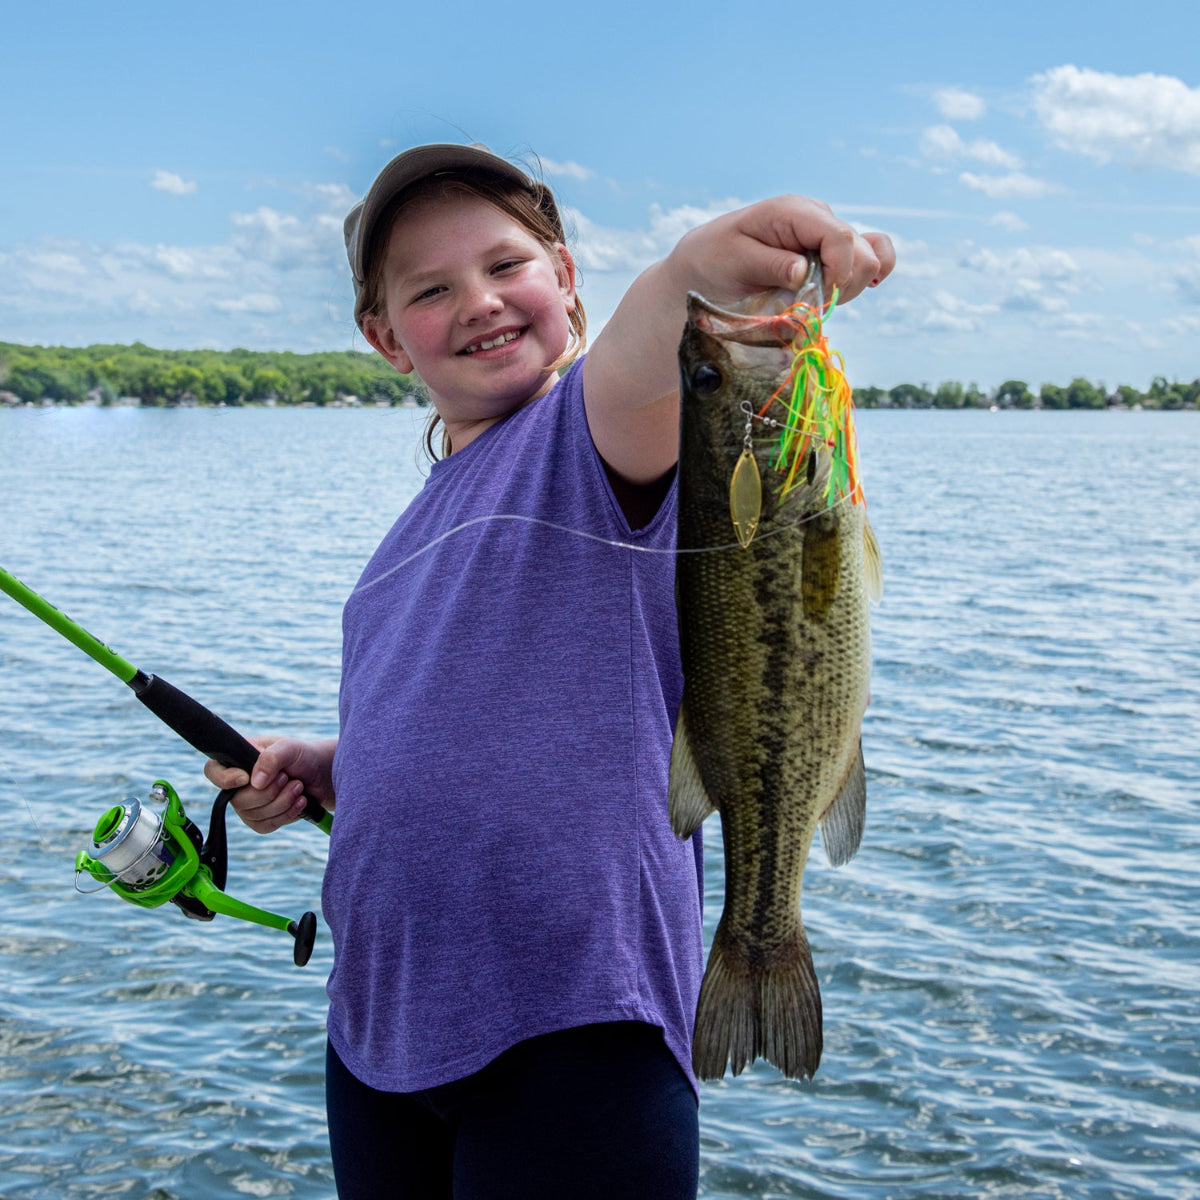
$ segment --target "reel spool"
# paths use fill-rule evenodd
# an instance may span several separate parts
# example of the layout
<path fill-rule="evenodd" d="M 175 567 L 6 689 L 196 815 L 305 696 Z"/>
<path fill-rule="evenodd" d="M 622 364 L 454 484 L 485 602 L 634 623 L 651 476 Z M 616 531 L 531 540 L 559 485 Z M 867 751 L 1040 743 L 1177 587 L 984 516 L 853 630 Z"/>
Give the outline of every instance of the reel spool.
<path fill-rule="evenodd" d="M 87 894 L 108 887 L 125 901 L 150 909 L 171 901 L 191 918 L 210 922 L 217 913 L 288 932 L 294 939 L 293 960 L 302 967 L 310 957 L 316 933 L 316 916 L 308 911 L 295 921 L 238 900 L 224 892 L 228 863 L 224 814 L 232 791 L 221 792 L 214 802 L 207 839 L 187 816 L 178 795 L 166 780 L 157 780 L 149 794 L 150 801 L 165 805 L 160 813 L 132 797 L 108 809 L 97 821 L 90 846 L 76 855 L 76 890 Z M 86 873 L 98 886 L 82 888 L 80 880 Z"/>
<path fill-rule="evenodd" d="M 163 878 L 175 860 L 175 854 L 168 844 L 161 817 L 135 797 L 129 797 L 121 804 L 113 806 L 98 821 L 94 831 L 91 852 L 94 861 L 103 865 L 115 879 L 136 891 L 148 887 Z M 79 888 L 77 868 L 76 886 L 79 891 L 91 893 L 102 889 L 111 879 L 93 888 Z"/>

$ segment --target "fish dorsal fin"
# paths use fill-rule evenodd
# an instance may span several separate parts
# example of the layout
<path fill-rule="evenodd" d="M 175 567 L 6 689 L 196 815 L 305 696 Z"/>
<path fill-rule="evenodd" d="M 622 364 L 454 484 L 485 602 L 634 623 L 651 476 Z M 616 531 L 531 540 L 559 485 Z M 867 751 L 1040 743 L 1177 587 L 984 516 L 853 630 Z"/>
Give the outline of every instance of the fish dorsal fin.
<path fill-rule="evenodd" d="M 672 830 L 681 839 L 688 839 L 715 809 L 701 778 L 690 744 L 685 717 L 686 707 L 686 687 L 676 724 L 669 769 L 669 811 Z"/>
<path fill-rule="evenodd" d="M 864 556 L 866 589 L 870 600 L 877 605 L 883 597 L 883 571 L 880 550 L 875 536 L 869 522 L 864 522 Z"/>
<path fill-rule="evenodd" d="M 854 857 L 860 845 L 865 822 L 866 793 L 865 786 L 865 770 L 860 740 L 858 750 L 838 797 L 830 806 L 820 821 L 821 836 L 827 859 L 833 867 L 840 867 Z"/>

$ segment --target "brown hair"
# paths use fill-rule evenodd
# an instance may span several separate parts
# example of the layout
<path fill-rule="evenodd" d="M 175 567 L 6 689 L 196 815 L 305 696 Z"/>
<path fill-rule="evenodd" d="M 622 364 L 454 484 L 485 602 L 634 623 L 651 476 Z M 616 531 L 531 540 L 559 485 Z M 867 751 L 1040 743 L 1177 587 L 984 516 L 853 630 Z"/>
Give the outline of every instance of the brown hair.
<path fill-rule="evenodd" d="M 361 325 L 369 318 L 386 319 L 386 297 L 384 283 L 384 261 L 392 229 L 402 210 L 416 200 L 433 195 L 464 195 L 482 199 L 511 219 L 552 253 L 556 245 L 565 243 L 564 228 L 551 189 L 537 180 L 528 189 L 489 171 L 448 170 L 410 185 L 392 199 L 375 222 L 372 239 L 366 250 L 363 292 L 360 302 Z M 561 356 L 551 364 L 551 370 L 562 371 L 586 346 L 586 317 L 582 301 L 576 296 L 574 308 L 569 314 L 571 337 Z M 424 442 L 429 458 L 434 461 L 451 453 L 449 438 L 443 429 L 441 454 L 434 447 L 434 436 L 441 419 L 435 408 L 426 423 Z"/>

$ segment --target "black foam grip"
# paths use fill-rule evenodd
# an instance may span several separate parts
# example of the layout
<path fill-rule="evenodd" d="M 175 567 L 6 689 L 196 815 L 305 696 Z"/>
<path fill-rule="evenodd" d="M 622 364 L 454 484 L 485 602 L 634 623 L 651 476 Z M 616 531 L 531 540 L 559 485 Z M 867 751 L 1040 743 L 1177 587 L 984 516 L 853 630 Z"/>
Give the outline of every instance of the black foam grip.
<path fill-rule="evenodd" d="M 198 701 L 160 677 L 151 674 L 144 683 L 139 679 L 131 683 L 140 702 L 201 753 L 225 765 L 251 772 L 259 756 L 259 751 L 230 725 Z M 317 825 L 328 816 L 324 807 L 311 797 L 307 797 L 304 817 Z"/>

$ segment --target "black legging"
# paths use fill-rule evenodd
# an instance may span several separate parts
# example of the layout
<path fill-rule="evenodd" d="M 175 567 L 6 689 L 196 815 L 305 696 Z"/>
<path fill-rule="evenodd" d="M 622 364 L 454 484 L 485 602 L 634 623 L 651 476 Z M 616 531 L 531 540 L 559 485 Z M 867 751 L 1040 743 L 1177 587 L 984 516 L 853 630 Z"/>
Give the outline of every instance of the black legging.
<path fill-rule="evenodd" d="M 698 1184 L 698 1115 L 695 1095 L 656 1027 L 634 1021 L 580 1027 L 523 1041 L 470 1077 L 417 1093 L 388 1093 L 369 1088 L 350 1073 L 330 1045 L 327 1051 L 326 1089 L 330 1139 L 339 1200 L 638 1200 L 695 1200 Z"/>

